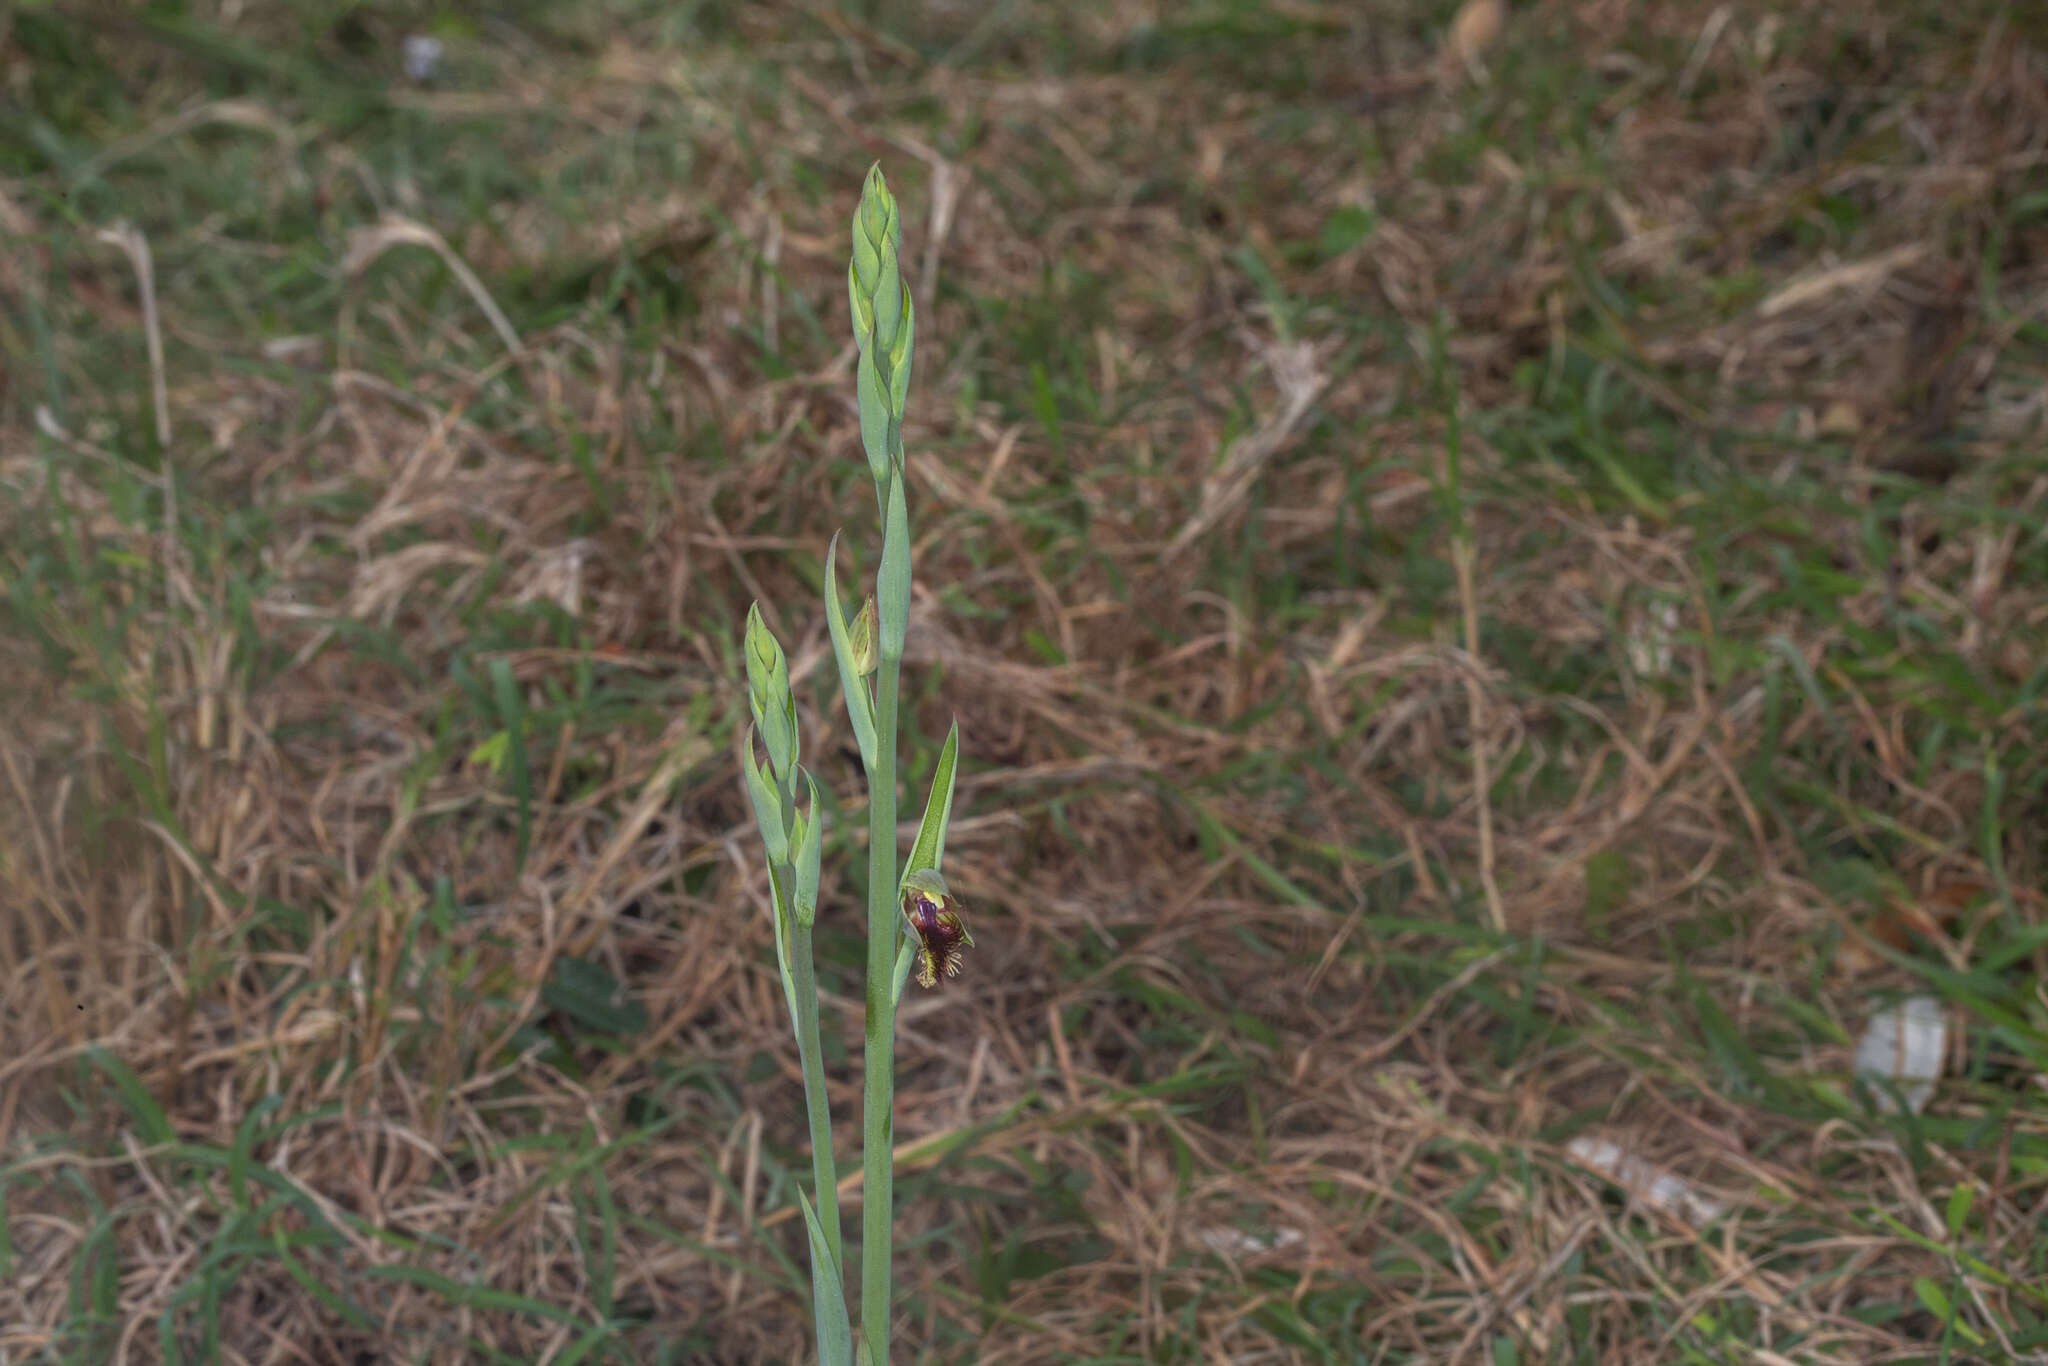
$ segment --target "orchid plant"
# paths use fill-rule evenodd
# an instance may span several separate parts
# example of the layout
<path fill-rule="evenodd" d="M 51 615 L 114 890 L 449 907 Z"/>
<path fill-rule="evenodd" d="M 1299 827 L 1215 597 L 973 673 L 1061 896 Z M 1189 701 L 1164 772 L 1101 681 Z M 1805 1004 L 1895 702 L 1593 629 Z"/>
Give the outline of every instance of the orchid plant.
<path fill-rule="evenodd" d="M 868 174 L 854 219 L 848 286 L 859 359 L 856 377 L 860 431 L 884 527 L 876 588 L 849 625 L 838 589 L 835 534 L 826 556 L 825 615 L 847 710 L 868 784 L 869 838 L 859 1361 L 865 1366 L 887 1366 L 890 1345 L 895 1014 L 913 967 L 924 989 L 957 972 L 970 935 L 940 870 L 954 787 L 958 740 L 956 722 L 941 749 L 922 821 L 908 858 L 898 865 L 897 772 L 899 682 L 910 597 L 910 531 L 904 483 L 902 428 L 912 357 L 913 305 L 900 271 L 901 225 L 898 207 L 876 164 Z M 800 764 L 797 714 L 784 652 L 754 604 L 747 618 L 744 646 L 753 729 L 744 749 L 744 778 L 764 844 L 770 880 L 777 961 L 798 1045 L 808 1112 L 816 1206 L 799 1191 L 811 1252 L 814 1320 L 822 1366 L 854 1366 L 856 1349 L 848 1307 L 831 1120 L 820 1045 L 819 1002 L 812 941 L 818 906 L 823 822 L 814 779 Z M 756 737 L 767 759 L 765 770 L 755 756 Z"/>

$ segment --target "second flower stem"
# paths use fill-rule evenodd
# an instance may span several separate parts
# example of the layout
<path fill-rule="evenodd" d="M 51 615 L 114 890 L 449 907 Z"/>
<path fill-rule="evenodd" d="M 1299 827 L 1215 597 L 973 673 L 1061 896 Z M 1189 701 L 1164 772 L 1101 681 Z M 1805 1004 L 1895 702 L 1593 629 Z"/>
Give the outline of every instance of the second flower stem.
<path fill-rule="evenodd" d="M 791 923 L 790 953 L 796 1018 L 795 1022 L 808 1112 L 817 1213 L 832 1257 L 842 1269 L 844 1264 L 840 1213 L 838 1208 L 836 1166 L 832 1143 L 829 1098 L 822 1063 L 819 1024 L 818 996 L 811 929 Z"/>

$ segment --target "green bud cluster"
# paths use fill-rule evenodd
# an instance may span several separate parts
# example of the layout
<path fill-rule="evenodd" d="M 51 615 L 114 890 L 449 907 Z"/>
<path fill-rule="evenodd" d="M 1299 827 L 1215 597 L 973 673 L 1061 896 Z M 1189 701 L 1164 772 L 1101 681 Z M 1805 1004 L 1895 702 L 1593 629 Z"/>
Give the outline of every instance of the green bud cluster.
<path fill-rule="evenodd" d="M 877 163 L 870 169 L 852 223 L 853 250 L 848 269 L 848 289 L 858 350 L 857 395 L 862 437 L 879 498 L 886 503 L 887 490 L 902 461 L 901 425 L 906 406 L 913 346 L 914 312 L 909 289 L 903 281 L 899 263 L 902 235 L 899 210 Z"/>
<path fill-rule="evenodd" d="M 750 740 L 744 755 L 747 785 L 767 851 L 777 904 L 778 931 L 784 930 L 792 910 L 798 923 L 807 929 L 815 918 L 821 851 L 821 834 L 814 783 L 798 763 L 798 724 L 785 653 L 753 604 L 747 618 L 744 647 L 750 709 L 756 731 L 768 756 L 768 772 L 761 772 Z M 810 789 L 811 814 L 808 818 L 797 803 L 798 780 Z"/>

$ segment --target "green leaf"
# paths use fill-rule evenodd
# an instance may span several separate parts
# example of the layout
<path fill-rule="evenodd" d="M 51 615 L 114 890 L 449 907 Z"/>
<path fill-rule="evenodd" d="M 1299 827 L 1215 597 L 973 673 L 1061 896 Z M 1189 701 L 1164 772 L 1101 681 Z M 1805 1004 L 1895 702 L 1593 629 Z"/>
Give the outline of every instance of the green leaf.
<path fill-rule="evenodd" d="M 903 475 L 898 471 L 889 482 L 887 511 L 877 591 L 881 654 L 884 660 L 900 660 L 903 654 L 911 587 L 910 536 Z"/>
<path fill-rule="evenodd" d="M 473 766 L 481 766 L 487 769 L 494 782 L 503 768 L 510 746 L 510 736 L 506 731 L 500 730 L 495 732 L 473 748 L 466 757 L 466 763 Z"/>
<path fill-rule="evenodd" d="M 1952 1330 L 1974 1345 L 1981 1345 L 1985 1339 L 1958 1318 L 1954 1303 L 1948 1294 L 1931 1278 L 1923 1276 L 1914 1278 L 1913 1285 L 1916 1296 L 1927 1310 L 1942 1321 L 1943 1327 Z"/>
<path fill-rule="evenodd" d="M 1966 1181 L 1957 1185 L 1952 1191 L 1946 1205 L 1945 1218 L 1946 1226 L 1951 1238 L 1960 1238 L 1966 1226 L 1974 1203 L 1975 1187 Z"/>
<path fill-rule="evenodd" d="M 86 1054 L 112 1081 L 135 1120 L 145 1143 L 152 1145 L 173 1143 L 177 1136 L 166 1114 L 148 1088 L 127 1064 L 102 1047 L 94 1046 Z"/>
<path fill-rule="evenodd" d="M 814 780 L 807 771 L 798 770 L 809 792 L 809 812 L 802 822 L 802 832 L 795 861 L 794 913 L 797 924 L 808 930 L 815 923 L 821 868 L 821 850 L 823 817 Z"/>
<path fill-rule="evenodd" d="M 573 1022 L 592 1033 L 616 1036 L 631 1036 L 644 1033 L 649 1025 L 645 1006 L 631 995 L 602 963 L 587 958 L 559 957 L 540 994 L 544 1003 L 568 1016 Z"/>
<path fill-rule="evenodd" d="M 877 744 L 873 699 L 853 657 L 836 578 L 836 550 L 837 536 L 836 532 L 828 548 L 825 582 L 825 598 L 828 627 L 841 677 L 842 687 L 851 725 L 855 733 L 864 765 L 871 773 L 874 769 Z"/>
<path fill-rule="evenodd" d="M 751 732 L 743 747 L 743 768 L 746 784 L 771 867 L 783 867 L 789 863 L 790 854 L 779 792 L 761 771 L 754 754 L 753 737 Z"/>
<path fill-rule="evenodd" d="M 1339 256 L 1359 245 L 1372 235 L 1376 228 L 1376 216 L 1370 208 L 1353 205 L 1345 205 L 1337 209 L 1325 219 L 1320 233 L 1319 250 L 1325 260 Z"/>
<path fill-rule="evenodd" d="M 1583 923 L 1589 935 L 1598 944 L 1607 944 L 1614 916 L 1631 892 L 1632 871 L 1624 855 L 1614 849 L 1603 849 L 1587 857 L 1584 866 L 1585 881 Z"/>
<path fill-rule="evenodd" d="M 916 839 L 904 868 L 903 881 L 899 883 L 899 899 L 903 885 L 913 873 L 927 869 L 937 870 L 941 868 L 955 785 L 958 741 L 958 727 L 955 719 L 939 756 L 925 810 Z"/>
<path fill-rule="evenodd" d="M 853 1366 L 852 1333 L 843 1291 L 843 1273 L 826 1244 L 821 1224 L 808 1198 L 799 1190 L 798 1195 L 810 1240 L 814 1311 L 821 1366 Z"/>

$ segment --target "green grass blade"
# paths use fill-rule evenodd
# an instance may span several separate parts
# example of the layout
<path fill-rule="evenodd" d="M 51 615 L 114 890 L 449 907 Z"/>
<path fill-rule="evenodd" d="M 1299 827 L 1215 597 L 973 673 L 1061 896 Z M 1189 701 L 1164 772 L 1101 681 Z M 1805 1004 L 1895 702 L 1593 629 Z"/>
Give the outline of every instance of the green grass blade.
<path fill-rule="evenodd" d="M 114 1084 L 126 1106 L 134 1117 L 145 1142 L 150 1145 L 175 1143 L 176 1135 L 168 1117 L 144 1083 L 126 1064 L 103 1048 L 93 1047 L 87 1054 Z"/>
<path fill-rule="evenodd" d="M 531 776 L 525 742 L 524 709 L 508 660 L 500 658 L 489 661 L 496 703 L 502 725 L 509 739 L 508 750 L 513 791 L 517 812 L 515 870 L 522 870 L 530 847 L 533 809 Z"/>

